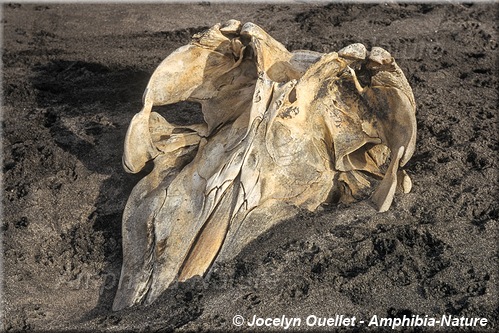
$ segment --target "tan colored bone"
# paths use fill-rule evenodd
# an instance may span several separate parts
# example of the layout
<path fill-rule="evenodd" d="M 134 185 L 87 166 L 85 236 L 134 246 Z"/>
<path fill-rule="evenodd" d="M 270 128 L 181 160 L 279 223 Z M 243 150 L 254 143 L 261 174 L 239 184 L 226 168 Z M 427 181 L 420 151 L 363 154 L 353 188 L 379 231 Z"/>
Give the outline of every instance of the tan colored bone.
<path fill-rule="evenodd" d="M 123 162 L 126 172 L 139 172 L 149 160 L 154 162 L 154 169 L 138 183 L 131 193 L 123 214 L 123 267 L 113 309 L 118 310 L 135 304 L 152 302 L 174 282 L 205 274 L 215 261 L 231 260 L 247 245 L 271 227 L 302 209 L 315 210 L 319 205 L 333 199 L 348 203 L 361 199 L 379 182 L 371 197 L 379 211 L 385 211 L 391 206 L 397 188 L 407 194 L 413 183 L 402 168 L 414 153 L 416 128 L 414 96 L 402 72 L 389 53 L 378 47 L 369 51 L 361 44 L 352 44 L 336 52 L 324 54 L 303 50 L 291 52 L 255 24 L 231 20 L 194 36 L 191 43 L 176 50 L 161 63 L 151 77 L 144 95 L 144 107 L 131 121 L 125 140 Z M 202 108 L 205 123 L 188 126 L 171 124 L 153 110 L 153 106 L 177 103 L 181 101 L 199 102 Z M 360 71 L 369 71 L 370 82 L 362 84 L 357 76 Z M 381 171 L 388 158 L 389 164 L 386 172 Z"/>
<path fill-rule="evenodd" d="M 381 140 L 391 151 L 391 162 L 385 177 L 373 195 L 372 200 L 381 212 L 388 210 L 393 200 L 399 178 L 403 183 L 404 192 L 410 190 L 410 177 L 405 173 L 402 178 L 397 176 L 398 168 L 404 166 L 413 154 L 415 148 L 416 132 L 415 106 L 414 97 L 407 81 L 401 70 L 387 51 L 375 46 L 371 52 L 367 65 L 372 68 L 371 86 L 363 88 L 360 84 L 353 69 L 349 68 L 356 88 L 366 101 L 376 118 L 376 122 L 373 126 Z M 373 123 L 368 118 L 364 121 Z"/>

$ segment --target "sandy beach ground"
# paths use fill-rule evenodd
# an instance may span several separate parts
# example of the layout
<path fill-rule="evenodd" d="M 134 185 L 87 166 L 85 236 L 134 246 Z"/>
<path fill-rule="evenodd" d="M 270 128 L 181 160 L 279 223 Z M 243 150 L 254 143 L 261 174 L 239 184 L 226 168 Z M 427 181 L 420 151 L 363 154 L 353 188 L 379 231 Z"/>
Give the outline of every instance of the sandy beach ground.
<path fill-rule="evenodd" d="M 370 5 L 330 4 L 213 4 L 201 2 L 189 4 L 3 4 L 3 139 L 3 302 L 5 331 L 136 331 L 143 332 L 248 330 L 253 316 L 265 318 L 301 318 L 301 326 L 290 329 L 334 330 L 339 327 L 308 327 L 305 320 L 312 315 L 322 319 L 342 315 L 366 321 L 346 330 L 381 329 L 367 323 L 375 316 L 387 318 L 419 317 L 487 318 L 487 326 L 473 329 L 493 332 L 498 326 L 498 155 L 497 4 L 374 4 Z M 141 109 L 141 95 L 153 70 L 171 51 L 189 42 L 192 34 L 229 19 L 256 22 L 290 50 L 307 49 L 329 53 L 355 42 L 388 49 L 406 74 L 416 97 L 418 134 L 416 152 L 406 168 L 414 183 L 411 194 L 397 196 L 389 212 L 377 213 L 367 200 L 348 205 L 327 206 L 314 213 L 304 213 L 275 227 L 247 247 L 234 261 L 217 265 L 208 279 L 195 278 L 170 288 L 155 303 L 118 312 L 110 311 L 121 268 L 121 214 L 131 189 L 144 174 L 132 175 L 125 173 L 121 164 L 124 136 L 132 116 Z M 185 120 L 194 117 L 188 108 L 171 106 L 168 113 Z M 240 328 L 232 323 L 237 314 L 246 320 Z M 412 331 L 424 331 L 428 328 L 412 327 Z"/>

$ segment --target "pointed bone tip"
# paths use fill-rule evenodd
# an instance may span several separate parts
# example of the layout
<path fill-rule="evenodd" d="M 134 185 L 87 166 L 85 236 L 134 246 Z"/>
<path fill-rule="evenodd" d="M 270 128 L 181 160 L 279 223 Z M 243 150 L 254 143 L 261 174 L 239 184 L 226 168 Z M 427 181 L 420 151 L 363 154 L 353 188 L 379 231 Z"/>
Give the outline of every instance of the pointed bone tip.
<path fill-rule="evenodd" d="M 408 193 L 412 190 L 412 181 L 410 177 L 405 170 L 400 170 L 398 174 L 398 182 L 401 188 L 403 193 L 407 194 Z"/>
<path fill-rule="evenodd" d="M 409 193 L 412 189 L 412 181 L 409 176 L 405 176 L 407 177 L 404 177 L 402 185 L 403 191 L 405 194 Z"/>
<path fill-rule="evenodd" d="M 415 150 L 415 139 L 407 144 L 407 149 L 405 149 L 404 153 L 400 160 L 400 167 L 402 167 L 406 165 L 409 161 L 413 155 Z M 413 131 L 416 132 L 416 130 L 414 127 Z"/>
<path fill-rule="evenodd" d="M 381 213 L 383 213 L 389 210 L 389 207 L 392 205 L 388 205 L 386 206 L 382 206 L 378 208 L 378 212 Z"/>
<path fill-rule="evenodd" d="M 381 65 L 386 64 L 388 64 L 394 61 L 394 60 L 389 52 L 384 49 L 380 47 L 373 47 L 370 52 L 369 55 L 369 59 L 372 61 Z"/>
<path fill-rule="evenodd" d="M 134 163 L 129 160 L 124 154 L 122 157 L 122 165 L 125 171 L 125 172 L 133 174 L 140 172 L 145 165 L 146 164 L 144 164 L 140 166 L 134 165 Z"/>
<path fill-rule="evenodd" d="M 395 194 L 390 192 L 385 195 L 381 195 L 380 193 L 375 193 L 371 199 L 377 209 L 380 213 L 388 211 L 391 206 L 391 205 L 393 201 L 394 195 Z"/>
<path fill-rule="evenodd" d="M 379 186 L 374 193 L 371 198 L 372 201 L 378 209 L 379 212 L 386 212 L 390 207 L 393 201 L 398 181 L 398 174 L 397 170 L 399 166 L 400 160 L 404 152 L 405 148 L 404 146 L 399 147 L 395 156 L 392 156 L 393 159 L 390 164 L 389 169 L 385 175 Z"/>

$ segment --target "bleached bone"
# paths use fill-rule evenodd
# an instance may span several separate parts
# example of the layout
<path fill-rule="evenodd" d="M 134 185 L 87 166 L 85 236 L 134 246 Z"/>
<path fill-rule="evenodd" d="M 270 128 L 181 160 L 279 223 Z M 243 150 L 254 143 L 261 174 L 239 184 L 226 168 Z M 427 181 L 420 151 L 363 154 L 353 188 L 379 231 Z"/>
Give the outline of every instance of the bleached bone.
<path fill-rule="evenodd" d="M 193 37 L 191 43 L 176 50 L 161 63 L 151 77 L 144 94 L 144 107 L 131 121 L 125 140 L 123 163 L 126 172 L 138 172 L 152 159 L 155 168 L 133 188 L 123 214 L 123 267 L 113 309 L 118 310 L 135 304 L 152 302 L 174 282 L 205 274 L 214 262 L 232 259 L 247 245 L 278 222 L 293 215 L 300 209 L 314 210 L 324 202 L 352 202 L 367 194 L 378 183 L 372 198 L 379 211 L 390 208 L 397 187 L 408 193 L 413 183 L 403 168 L 414 152 L 416 133 L 414 96 L 404 75 L 389 52 L 375 46 L 370 52 L 361 44 L 352 44 L 339 51 L 325 54 L 309 51 L 289 51 L 255 24 L 230 20 Z M 172 124 L 152 110 L 154 106 L 177 103 L 182 100 L 201 103 L 205 123 L 188 126 Z"/>

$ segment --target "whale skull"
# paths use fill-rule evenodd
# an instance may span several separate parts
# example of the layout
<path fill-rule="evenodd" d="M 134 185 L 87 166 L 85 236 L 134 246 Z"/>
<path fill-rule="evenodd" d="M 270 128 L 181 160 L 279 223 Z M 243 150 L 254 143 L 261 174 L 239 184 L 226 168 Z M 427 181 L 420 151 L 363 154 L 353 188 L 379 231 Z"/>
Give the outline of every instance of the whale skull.
<path fill-rule="evenodd" d="M 215 261 L 225 261 L 235 257 L 246 245 L 277 223 L 296 214 L 299 209 L 314 210 L 325 202 L 352 202 L 369 194 L 378 211 L 387 211 L 397 190 L 409 193 L 412 181 L 402 168 L 414 153 L 416 132 L 415 105 L 412 91 L 403 73 L 390 54 L 382 48 L 374 47 L 369 51 L 361 44 L 352 44 L 339 51 L 324 54 L 310 51 L 289 51 L 255 24 L 231 20 L 194 36 L 189 44 L 174 51 L 160 64 L 151 77 L 144 94 L 143 109 L 133 117 L 127 132 L 124 146 L 123 165 L 127 172 L 137 173 L 152 159 L 155 168 L 133 188 L 123 214 L 123 267 L 113 309 L 118 310 L 135 304 L 153 302 L 173 281 L 183 281 L 195 275 L 204 275 Z M 200 103 L 205 122 L 193 125 L 174 125 L 151 108 L 182 101 Z"/>

